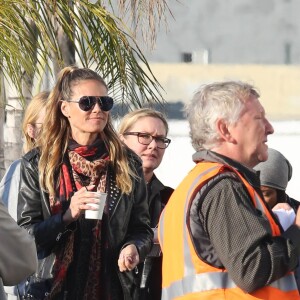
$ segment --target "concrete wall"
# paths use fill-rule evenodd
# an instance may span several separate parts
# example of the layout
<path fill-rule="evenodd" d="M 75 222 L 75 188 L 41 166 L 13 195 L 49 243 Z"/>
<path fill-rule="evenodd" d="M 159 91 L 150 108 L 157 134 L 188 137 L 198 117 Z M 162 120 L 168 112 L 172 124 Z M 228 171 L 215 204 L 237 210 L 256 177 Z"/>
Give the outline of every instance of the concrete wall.
<path fill-rule="evenodd" d="M 300 119 L 300 66 L 272 65 L 212 65 L 190 64 L 168 64 L 152 63 L 150 65 L 153 72 L 165 91 L 163 94 L 166 102 L 185 102 L 190 100 L 195 92 L 201 84 L 217 81 L 230 80 L 242 80 L 254 85 L 260 92 L 262 102 L 270 119 L 276 120 L 289 119 Z"/>
<path fill-rule="evenodd" d="M 147 59 L 153 62 L 182 62 L 182 53 L 191 53 L 193 62 L 204 63 L 221 64 L 225 63 L 238 64 L 300 64 L 300 25 L 299 18 L 300 0 L 180 0 L 168 1 L 173 18 L 169 15 L 167 19 L 168 27 L 166 31 L 162 25 L 159 32 L 155 50 L 151 52 L 146 52 Z"/>

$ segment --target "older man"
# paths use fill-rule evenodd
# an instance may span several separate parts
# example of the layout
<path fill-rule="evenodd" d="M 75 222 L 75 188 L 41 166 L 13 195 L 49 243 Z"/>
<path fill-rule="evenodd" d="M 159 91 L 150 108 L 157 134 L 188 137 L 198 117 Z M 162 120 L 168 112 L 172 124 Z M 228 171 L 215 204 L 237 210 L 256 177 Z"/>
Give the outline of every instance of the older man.
<path fill-rule="evenodd" d="M 268 135 L 273 133 L 273 128 L 266 118 L 264 109 L 259 100 L 259 94 L 251 85 L 241 82 L 222 82 L 205 85 L 196 94 L 187 108 L 191 139 L 196 152 L 193 157 L 196 164 L 172 195 L 160 219 L 160 241 L 164 257 L 163 262 L 163 286 L 162 299 L 229 299 L 233 300 L 248 299 L 300 299 L 293 273 L 300 253 L 300 213 L 297 214 L 296 223 L 283 233 L 274 216 L 267 206 L 260 191 L 260 181 L 252 167 L 268 158 L 268 148 L 266 144 Z"/>

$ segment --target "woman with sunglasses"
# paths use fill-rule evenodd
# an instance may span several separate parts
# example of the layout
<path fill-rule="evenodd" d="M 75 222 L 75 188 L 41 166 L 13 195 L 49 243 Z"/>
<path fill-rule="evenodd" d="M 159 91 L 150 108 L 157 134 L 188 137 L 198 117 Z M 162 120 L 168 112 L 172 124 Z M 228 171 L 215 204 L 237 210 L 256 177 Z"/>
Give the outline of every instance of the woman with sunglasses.
<path fill-rule="evenodd" d="M 65 67 L 60 73 L 57 82 L 48 99 L 43 129 L 37 144 L 38 148 L 25 155 L 22 159 L 18 217 L 18 223 L 35 236 L 39 259 L 48 259 L 36 276 L 43 274 L 43 280 L 37 279 L 45 286 L 37 288 L 44 294 L 37 299 L 87 299 L 92 300 L 113 299 L 138 299 L 138 283 L 137 264 L 144 259 L 150 248 L 153 234 L 149 225 L 149 215 L 147 202 L 145 198 L 146 188 L 140 161 L 132 151 L 123 147 L 111 123 L 110 112 L 113 106 L 113 99 L 107 95 L 107 87 L 102 77 L 90 69 L 73 67 Z M 101 220 L 86 219 L 84 212 L 93 209 L 92 205 L 99 202 L 94 193 L 99 192 L 106 196 L 104 212 Z M 34 293 L 34 282 L 29 293 Z"/>
<path fill-rule="evenodd" d="M 147 184 L 148 199 L 151 222 L 151 226 L 155 233 L 158 223 L 160 214 L 174 189 L 163 185 L 154 174 L 154 170 L 159 166 L 163 158 L 166 149 L 171 141 L 166 137 L 168 133 L 168 124 L 163 114 L 157 111 L 147 108 L 134 111 L 129 113 L 124 117 L 119 125 L 119 133 L 123 142 L 141 158 L 143 163 L 143 171 Z M 162 260 L 160 248 L 157 238 L 154 238 L 154 244 L 151 251 L 147 257 L 143 265 L 140 266 L 141 272 L 141 300 L 161 300 L 161 287 L 162 281 L 161 274 Z"/>

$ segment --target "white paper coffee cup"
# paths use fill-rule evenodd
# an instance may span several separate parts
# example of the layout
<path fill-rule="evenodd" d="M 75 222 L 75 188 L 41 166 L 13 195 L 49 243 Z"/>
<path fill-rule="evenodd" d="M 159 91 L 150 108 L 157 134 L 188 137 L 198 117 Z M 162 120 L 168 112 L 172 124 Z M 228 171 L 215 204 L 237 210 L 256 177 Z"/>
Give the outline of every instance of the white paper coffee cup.
<path fill-rule="evenodd" d="M 86 210 L 85 213 L 85 218 L 88 219 L 95 219 L 102 220 L 103 212 L 105 206 L 107 194 L 103 192 L 93 192 L 94 196 L 99 199 L 99 203 L 90 203 L 88 204 L 89 206 L 97 208 L 97 210 Z"/>

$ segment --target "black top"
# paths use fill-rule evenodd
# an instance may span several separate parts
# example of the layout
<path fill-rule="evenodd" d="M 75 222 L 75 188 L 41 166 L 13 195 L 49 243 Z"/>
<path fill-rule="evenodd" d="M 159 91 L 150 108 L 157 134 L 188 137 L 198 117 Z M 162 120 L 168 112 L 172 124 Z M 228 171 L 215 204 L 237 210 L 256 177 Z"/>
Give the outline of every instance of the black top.
<path fill-rule="evenodd" d="M 140 271 L 142 275 L 141 282 L 141 289 L 140 300 L 161 300 L 162 273 L 162 257 L 158 255 L 161 253 L 159 244 L 154 244 L 149 255 L 146 259 L 144 263 L 140 265 Z M 154 174 L 147 186 L 148 198 L 150 215 L 151 225 L 152 229 L 153 228 L 157 227 L 160 215 L 165 206 L 169 199 L 173 191 L 173 189 L 167 186 L 165 186 L 159 181 Z"/>
<path fill-rule="evenodd" d="M 151 179 L 147 186 L 148 197 L 151 225 L 152 229 L 158 225 L 160 215 L 162 211 L 169 199 L 173 191 L 173 189 L 167 186 L 164 186 L 157 178 L 154 173 Z"/>

